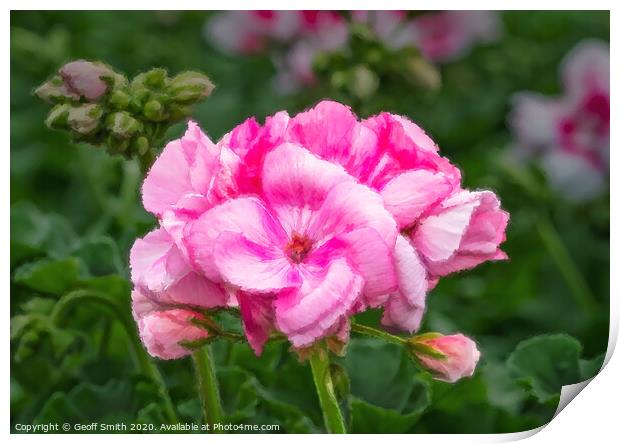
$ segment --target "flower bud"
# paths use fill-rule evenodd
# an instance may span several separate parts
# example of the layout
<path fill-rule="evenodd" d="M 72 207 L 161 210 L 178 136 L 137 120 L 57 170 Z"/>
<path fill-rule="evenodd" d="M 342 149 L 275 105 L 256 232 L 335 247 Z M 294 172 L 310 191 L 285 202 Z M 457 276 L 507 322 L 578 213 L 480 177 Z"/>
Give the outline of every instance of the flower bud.
<path fill-rule="evenodd" d="M 429 333 L 412 337 L 408 342 L 408 349 L 413 358 L 423 367 L 432 373 L 435 379 L 452 383 L 464 377 L 472 376 L 480 356 L 475 342 L 461 334 L 449 335 L 445 336 L 438 333 Z"/>
<path fill-rule="evenodd" d="M 115 90 L 111 95 L 109 101 L 110 105 L 116 109 L 120 110 L 124 110 L 128 107 L 131 101 L 131 97 L 125 92 L 121 90 Z"/>
<path fill-rule="evenodd" d="M 76 60 L 65 65 L 59 70 L 59 74 L 68 90 L 90 101 L 95 101 L 102 97 L 107 91 L 109 86 L 106 78 L 110 83 L 116 75 L 111 69 L 103 64 L 81 60 Z"/>
<path fill-rule="evenodd" d="M 441 75 L 438 69 L 432 64 L 420 56 L 416 56 L 408 59 L 405 64 L 406 68 L 404 72 L 408 81 L 414 85 L 430 91 L 437 91 L 441 86 Z"/>
<path fill-rule="evenodd" d="M 46 126 L 50 128 L 57 129 L 65 129 L 67 126 L 67 122 L 69 114 L 71 107 L 69 104 L 61 104 L 54 106 L 48 115 L 45 121 Z"/>
<path fill-rule="evenodd" d="M 34 92 L 35 95 L 47 103 L 56 103 L 70 100 L 74 100 L 76 101 L 80 99 L 79 95 L 69 90 L 65 85 L 60 77 L 56 76 L 40 85 Z"/>
<path fill-rule="evenodd" d="M 160 68 L 154 68 L 144 73 L 144 78 L 143 80 L 146 87 L 153 89 L 160 89 L 164 88 L 168 80 L 167 75 L 167 70 Z"/>
<path fill-rule="evenodd" d="M 98 105 L 94 104 L 83 104 L 81 105 L 70 108 L 67 120 L 68 125 L 72 130 L 81 135 L 86 135 L 96 130 L 100 123 L 103 112 L 102 108 Z"/>
<path fill-rule="evenodd" d="M 193 102 L 210 95 L 214 88 L 214 86 L 206 75 L 192 71 L 187 71 L 176 76 L 171 80 L 168 87 L 168 91 L 172 99 L 177 102 Z"/>
<path fill-rule="evenodd" d="M 142 125 L 138 120 L 134 118 L 126 111 L 121 111 L 110 114 L 107 118 L 106 123 L 107 127 L 116 138 L 125 139 L 131 138 L 136 133 L 142 129 Z"/>
<path fill-rule="evenodd" d="M 364 65 L 359 65 L 354 67 L 351 73 L 351 79 L 349 87 L 352 93 L 360 99 L 368 99 L 375 93 L 379 85 L 379 79 L 375 73 Z"/>
<path fill-rule="evenodd" d="M 148 152 L 149 148 L 149 143 L 148 139 L 144 136 L 139 136 L 141 137 L 137 137 L 132 146 L 135 152 L 142 156 L 146 154 Z"/>
<path fill-rule="evenodd" d="M 152 121 L 158 122 L 166 119 L 167 114 L 163 106 L 159 101 L 155 100 L 149 100 L 145 105 L 143 109 L 143 113 L 146 118 Z"/>

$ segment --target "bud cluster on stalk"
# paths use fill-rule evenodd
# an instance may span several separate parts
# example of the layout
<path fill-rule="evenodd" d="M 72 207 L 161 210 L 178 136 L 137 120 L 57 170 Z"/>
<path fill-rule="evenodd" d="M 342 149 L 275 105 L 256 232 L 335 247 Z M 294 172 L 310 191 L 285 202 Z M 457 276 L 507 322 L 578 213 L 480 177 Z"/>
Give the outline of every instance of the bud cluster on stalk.
<path fill-rule="evenodd" d="M 387 46 L 364 23 L 352 23 L 350 27 L 350 40 L 346 51 L 336 51 L 329 53 L 321 53 L 314 60 L 314 69 L 318 76 L 326 81 L 331 87 L 356 99 L 363 102 L 372 98 L 380 88 L 382 83 L 408 84 L 420 91 L 432 93 L 437 91 L 441 85 L 441 75 L 439 69 L 431 62 L 425 59 L 417 48 L 413 45 L 408 45 L 398 48 L 391 48 Z"/>
<path fill-rule="evenodd" d="M 165 69 L 155 68 L 138 75 L 131 80 L 116 72 L 109 66 L 99 62 L 78 60 L 67 63 L 59 69 L 58 73 L 34 90 L 37 96 L 52 106 L 45 123 L 50 128 L 68 131 L 76 142 L 85 142 L 96 146 L 105 145 L 111 154 L 120 154 L 128 158 L 153 155 L 151 148 L 157 144 L 164 135 L 169 126 L 190 116 L 193 106 L 210 95 L 214 87 L 208 77 L 199 72 L 187 71 L 170 78 Z"/>

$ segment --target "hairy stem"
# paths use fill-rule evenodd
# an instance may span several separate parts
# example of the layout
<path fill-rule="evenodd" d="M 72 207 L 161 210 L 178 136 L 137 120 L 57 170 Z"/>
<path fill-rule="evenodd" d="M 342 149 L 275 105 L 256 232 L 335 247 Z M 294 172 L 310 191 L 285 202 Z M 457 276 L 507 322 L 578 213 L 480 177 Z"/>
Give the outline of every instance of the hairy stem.
<path fill-rule="evenodd" d="M 79 305 L 86 301 L 97 303 L 109 309 L 122 324 L 131 343 L 137 363 L 142 373 L 144 374 L 156 384 L 160 396 L 164 404 L 164 408 L 169 421 L 175 424 L 178 420 L 174 407 L 162 376 L 157 366 L 150 358 L 143 347 L 139 339 L 135 333 L 135 329 L 131 321 L 119 307 L 104 294 L 93 290 L 76 290 L 65 295 L 58 301 L 51 315 L 51 319 L 54 324 L 58 325 L 63 315 L 68 309 L 74 305 Z"/>
<path fill-rule="evenodd" d="M 316 388 L 324 418 L 324 422 L 328 433 L 339 434 L 347 433 L 343 418 L 335 392 L 330 372 L 330 364 L 328 351 L 323 344 L 317 344 L 315 349 L 309 358 L 311 368 L 314 382 Z"/>
<path fill-rule="evenodd" d="M 197 382 L 202 404 L 204 419 L 206 424 L 210 425 L 213 432 L 218 433 L 213 429 L 213 425 L 222 421 L 223 414 L 212 353 L 209 345 L 205 345 L 192 353 L 192 357 L 196 373 Z"/>
<path fill-rule="evenodd" d="M 402 346 L 406 344 L 406 339 L 400 337 L 371 327 L 360 324 L 353 323 L 351 327 L 351 331 L 367 336 L 379 339 Z"/>

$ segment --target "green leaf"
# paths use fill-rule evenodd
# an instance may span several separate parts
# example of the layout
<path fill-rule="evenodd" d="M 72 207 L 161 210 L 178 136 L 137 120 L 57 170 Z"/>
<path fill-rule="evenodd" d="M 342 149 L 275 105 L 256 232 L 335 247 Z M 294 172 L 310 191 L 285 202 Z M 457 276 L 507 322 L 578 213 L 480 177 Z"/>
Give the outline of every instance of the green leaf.
<path fill-rule="evenodd" d="M 528 394 L 526 390 L 517 383 L 511 376 L 508 370 L 504 364 L 487 362 L 481 370 L 487 389 L 487 395 L 489 403 L 494 406 L 502 408 L 513 414 L 517 414 Z"/>
<path fill-rule="evenodd" d="M 605 353 L 603 353 L 598 356 L 590 360 L 580 359 L 579 364 L 581 379 L 586 380 L 596 376 L 601 369 L 605 358 Z"/>
<path fill-rule="evenodd" d="M 362 399 L 376 406 L 400 411 L 404 408 L 413 387 L 415 376 L 417 372 L 403 348 L 396 345 L 373 339 L 352 339 L 344 361 L 344 365 L 348 372 L 350 378 L 352 395 Z"/>
<path fill-rule="evenodd" d="M 542 402 L 557 402 L 562 386 L 576 383 L 582 380 L 579 365 L 579 356 L 581 352 L 581 345 L 577 340 L 567 335 L 557 334 L 559 335 L 550 335 L 538 336 L 521 342 L 507 360 L 507 366 L 513 375 L 528 386 L 536 397 Z"/>
<path fill-rule="evenodd" d="M 74 288 L 83 272 L 83 267 L 78 259 L 69 257 L 65 259 L 43 259 L 30 263 L 22 265 L 15 271 L 13 280 L 17 283 L 33 290 L 56 295 L 61 295 Z"/>
<path fill-rule="evenodd" d="M 82 241 L 77 247 L 70 252 L 71 256 L 81 259 L 86 266 L 90 274 L 94 276 L 100 276 L 114 274 L 119 274 L 124 272 L 124 267 L 120 257 L 120 253 L 116 244 L 111 238 L 104 236 L 99 236 L 94 238 Z"/>
<path fill-rule="evenodd" d="M 359 398 L 353 398 L 350 403 L 351 415 L 350 433 L 404 433 L 409 432 L 419 419 L 430 403 L 430 392 L 429 385 L 422 380 L 414 380 L 411 392 L 403 413 L 393 409 L 389 409 L 373 405 Z"/>
<path fill-rule="evenodd" d="M 94 421 L 111 422 L 134 422 L 134 412 L 132 382 L 128 380 L 119 381 L 111 379 L 107 384 L 99 386 L 88 383 L 80 383 L 68 392 L 56 392 L 50 397 L 34 420 L 35 425 L 52 422 L 64 423 L 64 422 L 85 424 Z"/>
<path fill-rule="evenodd" d="M 75 241 L 75 234 L 67 221 L 59 215 L 42 213 L 33 204 L 23 202 L 12 205 L 10 213 L 11 267 L 25 260 L 47 254 L 58 255 L 64 255 Z"/>

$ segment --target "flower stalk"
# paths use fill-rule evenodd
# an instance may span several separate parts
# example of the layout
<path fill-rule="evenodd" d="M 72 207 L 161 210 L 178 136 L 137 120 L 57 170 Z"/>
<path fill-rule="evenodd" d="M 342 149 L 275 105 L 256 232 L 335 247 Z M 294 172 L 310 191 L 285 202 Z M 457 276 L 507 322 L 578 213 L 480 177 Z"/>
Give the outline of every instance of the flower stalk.
<path fill-rule="evenodd" d="M 339 406 L 330 370 L 330 363 L 328 351 L 323 344 L 317 344 L 314 351 L 310 354 L 309 359 L 314 382 L 322 411 L 326 428 L 328 433 L 337 434 L 342 434 L 346 433 L 346 429 L 342 413 Z"/>
<path fill-rule="evenodd" d="M 194 351 L 192 355 L 202 406 L 205 423 L 209 425 L 214 434 L 218 432 L 213 429 L 213 425 L 222 421 L 223 413 L 217 381 L 213 357 L 209 344 L 204 346 Z"/>

